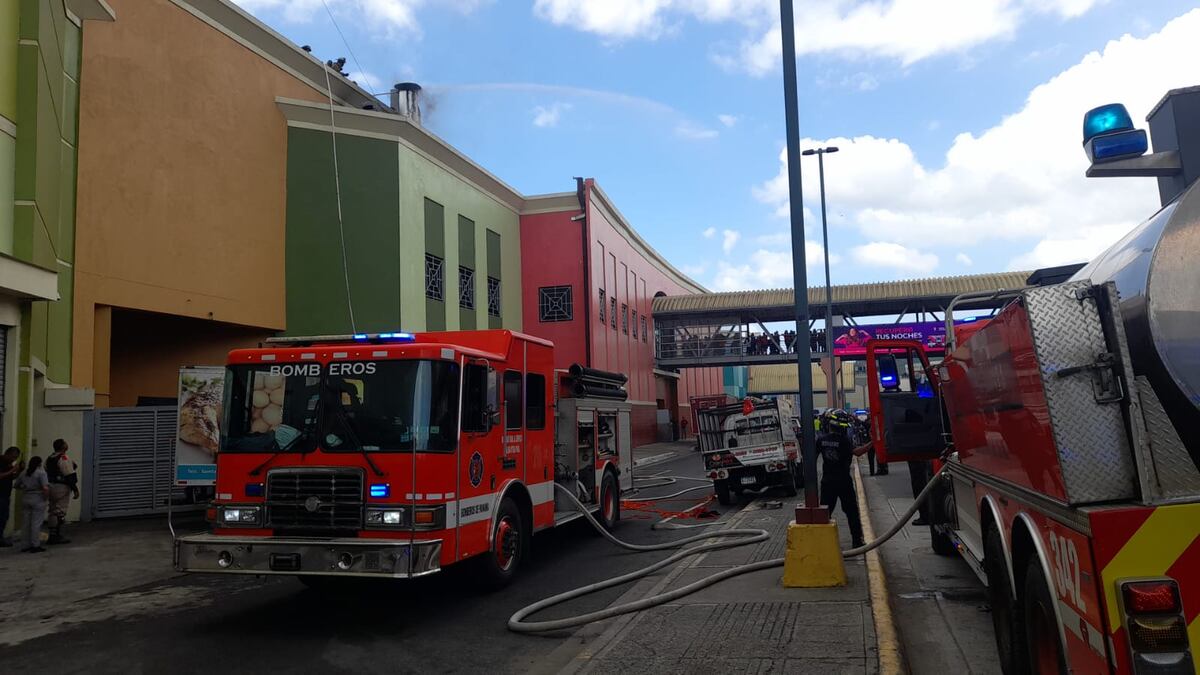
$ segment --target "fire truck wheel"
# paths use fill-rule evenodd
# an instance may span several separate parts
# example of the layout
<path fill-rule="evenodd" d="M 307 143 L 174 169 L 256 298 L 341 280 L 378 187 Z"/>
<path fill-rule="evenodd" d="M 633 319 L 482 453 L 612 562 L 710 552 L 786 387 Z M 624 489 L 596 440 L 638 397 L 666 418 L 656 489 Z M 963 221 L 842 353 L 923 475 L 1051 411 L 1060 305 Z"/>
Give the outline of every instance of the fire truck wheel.
<path fill-rule="evenodd" d="M 1023 617 L 1015 603 L 999 532 L 993 525 L 986 530 L 984 538 L 984 566 L 987 579 L 987 591 L 1002 672 L 1006 675 L 1025 675 L 1028 671 L 1025 662 L 1025 638 Z"/>
<path fill-rule="evenodd" d="M 606 530 L 611 531 L 620 519 L 620 496 L 616 477 L 612 471 L 606 471 L 602 479 L 600 492 L 601 500 L 601 507 L 598 513 L 600 523 Z"/>
<path fill-rule="evenodd" d="M 501 502 L 495 516 L 491 550 L 487 553 L 479 557 L 481 571 L 480 579 L 485 588 L 496 590 L 505 586 L 515 577 L 526 550 L 528 534 L 525 530 L 519 509 L 509 497 L 505 497 Z"/>
<path fill-rule="evenodd" d="M 725 480 L 715 480 L 714 485 L 715 493 L 718 501 L 721 505 L 728 506 L 732 505 L 734 502 L 728 482 Z"/>
<path fill-rule="evenodd" d="M 938 525 L 934 524 L 929 524 L 932 548 L 935 553 L 940 556 L 956 556 L 957 550 L 950 536 L 941 531 Z"/>
<path fill-rule="evenodd" d="M 1026 569 L 1023 599 L 1024 625 L 1027 647 L 1028 672 L 1038 675 L 1048 675 L 1067 672 L 1064 651 L 1060 640 L 1059 628 L 1054 609 L 1054 601 L 1037 555 L 1031 555 Z"/>

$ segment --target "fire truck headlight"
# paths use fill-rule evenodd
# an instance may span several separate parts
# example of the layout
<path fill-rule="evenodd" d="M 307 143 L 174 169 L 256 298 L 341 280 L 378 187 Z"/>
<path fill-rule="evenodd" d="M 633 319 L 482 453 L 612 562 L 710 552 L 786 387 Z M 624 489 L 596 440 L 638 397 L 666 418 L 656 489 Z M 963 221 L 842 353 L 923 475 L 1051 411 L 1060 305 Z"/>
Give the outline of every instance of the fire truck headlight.
<path fill-rule="evenodd" d="M 402 508 L 371 508 L 366 510 L 366 525 L 369 527 L 401 527 L 407 525 L 406 511 Z"/>
<path fill-rule="evenodd" d="M 254 526 L 260 523 L 261 508 L 257 506 L 239 506 L 235 507 L 223 507 L 220 512 L 220 522 L 225 525 L 240 526 Z"/>

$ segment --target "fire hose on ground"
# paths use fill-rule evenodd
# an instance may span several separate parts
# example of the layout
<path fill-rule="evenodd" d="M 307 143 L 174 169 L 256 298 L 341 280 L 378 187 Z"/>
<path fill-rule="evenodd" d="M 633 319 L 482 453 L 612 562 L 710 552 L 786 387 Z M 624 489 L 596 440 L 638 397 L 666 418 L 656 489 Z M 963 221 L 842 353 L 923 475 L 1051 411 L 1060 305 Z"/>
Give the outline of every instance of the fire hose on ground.
<path fill-rule="evenodd" d="M 544 599 L 520 609 L 511 616 L 508 622 L 509 630 L 520 633 L 538 633 L 568 629 L 665 604 L 727 579 L 752 572 L 783 566 L 784 557 L 747 564 L 727 569 L 673 590 L 580 615 L 547 621 L 524 621 L 527 617 L 540 611 L 576 598 L 641 578 L 687 557 L 705 552 L 754 544 L 769 539 L 770 533 L 762 529 L 738 528 L 694 535 L 671 541 L 644 545 L 628 543 L 617 538 L 605 529 L 576 497 L 557 483 L 555 487 L 565 495 L 601 535 L 616 545 L 627 550 L 642 552 L 672 549 L 691 543 L 719 538 L 733 538 L 727 541 L 716 541 L 683 549 L 662 560 L 640 569 L 615 577 L 576 588 Z M 843 551 L 842 556 L 847 558 L 865 554 L 881 545 L 899 532 L 908 522 L 942 479 L 940 469 L 930 480 L 908 509 L 886 533 L 865 545 Z"/>

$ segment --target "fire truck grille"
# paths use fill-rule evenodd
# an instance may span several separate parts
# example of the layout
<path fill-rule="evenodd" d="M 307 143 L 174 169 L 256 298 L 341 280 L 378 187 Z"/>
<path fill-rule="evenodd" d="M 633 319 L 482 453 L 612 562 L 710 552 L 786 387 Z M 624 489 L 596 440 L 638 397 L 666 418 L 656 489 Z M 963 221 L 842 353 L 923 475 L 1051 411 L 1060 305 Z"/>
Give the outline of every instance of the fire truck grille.
<path fill-rule="evenodd" d="M 279 529 L 328 530 L 356 529 L 362 526 L 363 498 L 363 472 L 357 469 L 280 469 L 268 472 L 266 500 L 266 518 L 268 527 Z"/>

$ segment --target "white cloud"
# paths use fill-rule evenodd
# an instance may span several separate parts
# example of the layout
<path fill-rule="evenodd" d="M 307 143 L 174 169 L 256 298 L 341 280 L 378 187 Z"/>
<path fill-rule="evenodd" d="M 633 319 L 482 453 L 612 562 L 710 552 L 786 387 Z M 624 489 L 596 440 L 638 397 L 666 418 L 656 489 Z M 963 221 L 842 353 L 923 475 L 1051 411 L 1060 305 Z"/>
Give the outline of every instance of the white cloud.
<path fill-rule="evenodd" d="M 1030 270 L 1074 263 L 1086 262 L 1106 249 L 1127 233 L 1130 228 L 1125 224 L 1119 225 L 1097 226 L 1085 231 L 1048 236 L 1039 242 L 1028 252 L 1018 256 L 1007 265 L 1010 270 Z"/>
<path fill-rule="evenodd" d="M 1019 25 L 1038 15 L 1050 15 L 1062 19 L 1078 17 L 1102 0 L 862 0 L 809 1 L 798 3 L 795 14 L 796 25 L 804 27 L 796 42 L 798 54 L 862 55 L 894 59 L 906 65 L 941 54 L 962 52 L 981 43 L 1012 37 Z M 740 24 L 747 34 L 734 54 L 717 51 L 712 58 L 724 67 L 742 69 L 761 76 L 778 68 L 781 51 L 781 34 L 777 3 L 773 0 L 535 0 L 534 15 L 553 24 L 596 34 L 606 40 L 653 39 L 676 32 L 685 20 Z"/>
<path fill-rule="evenodd" d="M 379 76 L 366 71 L 353 71 L 349 73 L 348 78 L 357 83 L 363 88 L 369 92 L 373 92 L 378 93 L 384 91 L 387 87 Z"/>
<path fill-rule="evenodd" d="M 684 274 L 694 278 L 701 276 L 707 271 L 708 265 L 704 263 L 694 265 L 688 264 L 681 265 L 679 268 Z"/>
<path fill-rule="evenodd" d="M 717 231 L 715 227 L 709 227 L 704 230 L 702 234 L 704 238 L 709 239 L 713 238 Z"/>
<path fill-rule="evenodd" d="M 960 252 L 955 256 L 955 260 L 961 265 L 966 266 L 973 266 L 973 260 L 966 253 Z"/>
<path fill-rule="evenodd" d="M 924 276 L 931 276 L 939 261 L 935 254 L 927 253 L 895 243 L 878 241 L 851 248 L 851 256 L 859 265 L 878 268 L 890 268 L 896 271 Z"/>
<path fill-rule="evenodd" d="M 1146 179 L 1085 179 L 1086 159 L 1080 147 L 1079 124 L 1083 113 L 1092 106 L 1122 100 L 1136 119 L 1143 117 L 1168 89 L 1190 85 L 1196 79 L 1191 64 L 1177 56 L 1190 50 L 1200 32 L 1200 9 L 1169 22 L 1162 30 L 1143 39 L 1126 36 L 1108 43 L 1102 51 L 1086 54 L 1079 63 L 1032 90 L 1022 108 L 980 134 L 959 133 L 938 167 L 919 163 L 911 147 L 901 140 L 862 136 L 854 138 L 804 139 L 804 147 L 828 144 L 840 146 L 841 152 L 826 159 L 826 185 L 831 214 L 845 213 L 847 222 L 858 227 L 867 241 L 925 241 L 924 247 L 951 247 L 991 240 L 1028 241 L 1032 249 L 1021 263 L 1050 258 L 1073 242 L 1111 242 L 1158 208 L 1156 183 Z M 779 174 L 753 189 L 756 197 L 786 215 L 788 196 L 785 156 L 781 153 Z M 803 174 L 806 203 L 815 204 L 818 174 L 813 163 L 805 161 Z M 1077 7 L 1060 3 L 1065 15 Z M 1035 250 L 1034 243 L 1044 239 L 1048 243 Z"/>
<path fill-rule="evenodd" d="M 446 8 L 465 13 L 471 13 L 492 0 L 439 0 L 433 4 L 425 0 L 325 0 L 331 12 L 338 18 L 346 17 L 359 26 L 366 26 L 370 31 L 393 35 L 398 33 L 419 34 L 420 28 L 416 12 L 427 5 L 438 8 Z M 306 23 L 325 16 L 325 7 L 321 0 L 232 0 L 244 9 L 253 13 L 281 11 L 283 20 L 293 23 Z"/>
<path fill-rule="evenodd" d="M 737 116 L 729 114 L 718 114 L 717 117 L 721 124 L 728 128 L 731 128 L 736 125 L 739 120 Z"/>
<path fill-rule="evenodd" d="M 560 120 L 561 114 L 573 107 L 568 103 L 556 102 L 548 106 L 537 106 L 532 110 L 533 116 L 533 125 L 541 128 L 557 126 Z"/>
<path fill-rule="evenodd" d="M 678 137 L 690 140 L 709 140 L 715 138 L 719 135 L 718 131 L 703 126 L 687 120 L 681 120 L 675 127 L 675 133 Z"/>
<path fill-rule="evenodd" d="M 745 290 L 793 287 L 792 260 L 790 247 L 771 250 L 761 248 L 751 253 L 746 264 L 735 264 L 725 261 L 719 261 L 710 287 L 717 291 Z M 806 265 L 810 278 L 818 278 L 814 275 L 823 275 L 823 249 L 819 243 L 809 240 L 806 244 Z M 832 254 L 830 258 L 831 266 L 840 263 L 840 257 Z"/>
<path fill-rule="evenodd" d="M 741 236 L 740 232 L 726 229 L 722 233 L 723 237 L 722 242 L 722 250 L 728 255 L 736 245 Z"/>

